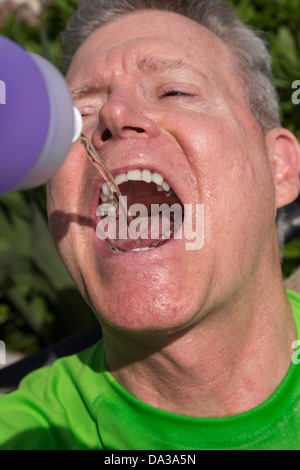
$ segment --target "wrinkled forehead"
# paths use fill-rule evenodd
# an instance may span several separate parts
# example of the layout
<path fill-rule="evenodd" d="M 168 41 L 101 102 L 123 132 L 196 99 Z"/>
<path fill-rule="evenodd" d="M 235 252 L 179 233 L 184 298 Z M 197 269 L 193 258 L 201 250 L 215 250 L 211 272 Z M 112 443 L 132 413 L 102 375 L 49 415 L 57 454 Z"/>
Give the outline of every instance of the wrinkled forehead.
<path fill-rule="evenodd" d="M 90 35 L 79 48 L 73 58 L 66 78 L 82 73 L 83 67 L 87 70 L 100 60 L 104 60 L 105 66 L 116 66 L 118 54 L 122 53 L 124 58 L 141 61 L 144 56 L 151 55 L 160 55 L 166 60 L 174 61 L 181 60 L 189 64 L 197 65 L 202 69 L 206 68 L 220 72 L 224 75 L 228 74 L 230 81 L 236 74 L 236 65 L 232 54 L 228 47 L 216 36 L 206 28 L 179 14 L 155 10 L 151 11 L 144 10 L 125 15 L 99 28 Z"/>

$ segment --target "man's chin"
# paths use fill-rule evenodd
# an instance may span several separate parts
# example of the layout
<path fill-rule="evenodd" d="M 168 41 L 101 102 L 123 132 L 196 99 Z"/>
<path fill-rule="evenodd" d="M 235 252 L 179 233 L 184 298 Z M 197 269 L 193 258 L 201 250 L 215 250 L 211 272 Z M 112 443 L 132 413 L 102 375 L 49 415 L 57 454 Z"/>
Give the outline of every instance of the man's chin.
<path fill-rule="evenodd" d="M 206 292 L 204 273 L 200 274 L 199 265 L 203 267 L 208 264 L 206 249 L 198 251 L 186 251 L 186 239 L 171 239 L 161 246 L 148 250 L 123 252 L 117 253 L 109 250 L 96 235 L 95 231 L 90 228 L 82 228 L 76 231 L 73 224 L 66 238 L 62 240 L 59 250 L 72 278 L 83 296 L 95 311 L 99 321 L 119 329 L 131 331 L 151 331 L 174 330 L 188 323 L 201 303 L 201 297 L 205 298 Z M 76 257 L 72 256 L 69 251 L 69 246 L 77 246 Z"/>
<path fill-rule="evenodd" d="M 103 268 L 103 260 L 96 280 L 90 278 L 90 283 L 85 277 L 90 298 L 95 310 L 97 311 L 98 319 L 118 329 L 130 331 L 175 331 L 190 321 L 201 299 L 191 296 L 192 288 L 192 283 L 182 263 L 177 264 L 176 258 L 171 261 L 165 260 L 160 255 L 159 260 L 155 259 L 160 250 L 153 250 L 151 256 L 143 254 L 140 258 L 137 253 L 121 255 L 117 261 L 105 263 L 105 268 Z"/>

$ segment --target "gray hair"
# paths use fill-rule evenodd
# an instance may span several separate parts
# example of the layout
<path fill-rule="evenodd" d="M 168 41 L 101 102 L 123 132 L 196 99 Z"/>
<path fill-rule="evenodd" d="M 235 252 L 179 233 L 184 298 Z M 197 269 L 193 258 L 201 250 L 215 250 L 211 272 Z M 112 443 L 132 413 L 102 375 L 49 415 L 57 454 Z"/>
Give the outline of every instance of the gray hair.
<path fill-rule="evenodd" d="M 152 9 L 168 11 L 180 14 L 207 28 L 223 41 L 230 49 L 237 62 L 244 85 L 245 98 L 250 110 L 261 126 L 264 131 L 280 126 L 279 108 L 278 99 L 272 78 L 271 61 L 265 42 L 247 26 L 238 19 L 233 9 L 217 0 L 82 0 L 79 5 L 74 15 L 71 19 L 62 35 L 63 48 L 65 52 L 62 70 L 65 74 L 75 52 L 88 36 L 100 27 L 115 20 L 121 16 L 139 10 Z"/>

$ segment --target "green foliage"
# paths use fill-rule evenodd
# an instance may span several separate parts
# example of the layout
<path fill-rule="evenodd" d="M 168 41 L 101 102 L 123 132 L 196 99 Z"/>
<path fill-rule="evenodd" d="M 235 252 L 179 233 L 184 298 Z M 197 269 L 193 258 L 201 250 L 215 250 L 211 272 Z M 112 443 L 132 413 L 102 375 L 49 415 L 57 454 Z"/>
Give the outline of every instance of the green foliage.
<path fill-rule="evenodd" d="M 300 139 L 300 105 L 293 104 L 291 97 L 294 91 L 291 87 L 293 82 L 300 79 L 300 0 L 228 0 L 228 3 L 236 7 L 236 10 L 240 18 L 251 27 L 260 32 L 261 36 L 267 41 L 272 59 L 273 67 L 274 81 L 277 89 L 281 104 L 280 108 L 282 121 L 282 124 L 293 132 Z"/>
<path fill-rule="evenodd" d="M 300 237 L 297 237 L 285 245 L 283 252 L 284 260 L 282 264 L 283 276 L 284 279 L 291 275 L 300 265 Z"/>
<path fill-rule="evenodd" d="M 4 195 L 0 199 L 0 332 L 1 337 L 11 349 L 22 350 L 27 353 L 49 344 L 93 322 L 94 318 L 89 308 L 78 293 L 64 267 L 57 253 L 52 240 L 45 215 L 45 196 L 43 187 L 33 191 L 24 192 L 16 192 Z"/>
<path fill-rule="evenodd" d="M 94 318 L 89 308 L 81 298 L 65 270 L 55 249 L 48 229 L 46 215 L 45 189 L 42 187 L 31 191 L 11 193 L 0 197 L 0 338 L 6 342 L 8 348 L 30 353 L 79 329 L 93 322 Z M 272 57 L 275 82 L 281 101 L 281 113 L 283 125 L 293 131 L 300 139 L 300 105 L 294 105 L 291 100 L 293 81 L 300 80 L 300 0 L 227 0 L 227 3 L 234 5 L 241 19 L 262 33 L 263 37 L 270 43 L 270 52 Z M 14 40 L 27 49 L 42 55 L 59 67 L 61 59 L 61 47 L 59 35 L 79 0 L 52 0 L 40 20 L 34 25 L 10 15 L 2 26 L 0 33 Z M 300 263 L 300 238 L 291 242 L 285 247 L 283 268 L 284 276 L 289 275 Z"/>
<path fill-rule="evenodd" d="M 0 34 L 5 36 L 15 41 L 28 50 L 41 55 L 52 62 L 58 67 L 61 61 L 61 51 L 60 34 L 80 0 L 50 0 L 49 5 L 37 24 L 30 25 L 27 21 L 17 18 L 12 14 L 7 17 L 0 31 Z"/>

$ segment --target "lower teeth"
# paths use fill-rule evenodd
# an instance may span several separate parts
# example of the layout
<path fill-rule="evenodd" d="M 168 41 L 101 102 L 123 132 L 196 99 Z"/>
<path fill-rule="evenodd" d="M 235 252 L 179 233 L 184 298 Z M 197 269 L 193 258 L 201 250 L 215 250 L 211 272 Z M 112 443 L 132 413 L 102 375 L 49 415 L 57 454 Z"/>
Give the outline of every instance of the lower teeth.
<path fill-rule="evenodd" d="M 137 252 L 146 251 L 154 249 L 154 247 L 145 247 L 141 248 L 138 248 L 130 250 L 130 251 Z"/>
<path fill-rule="evenodd" d="M 117 253 L 140 252 L 145 251 L 152 250 L 156 247 L 149 247 L 137 248 L 126 251 L 122 251 L 118 249 L 113 247 L 109 247 L 109 250 L 115 253 Z"/>

